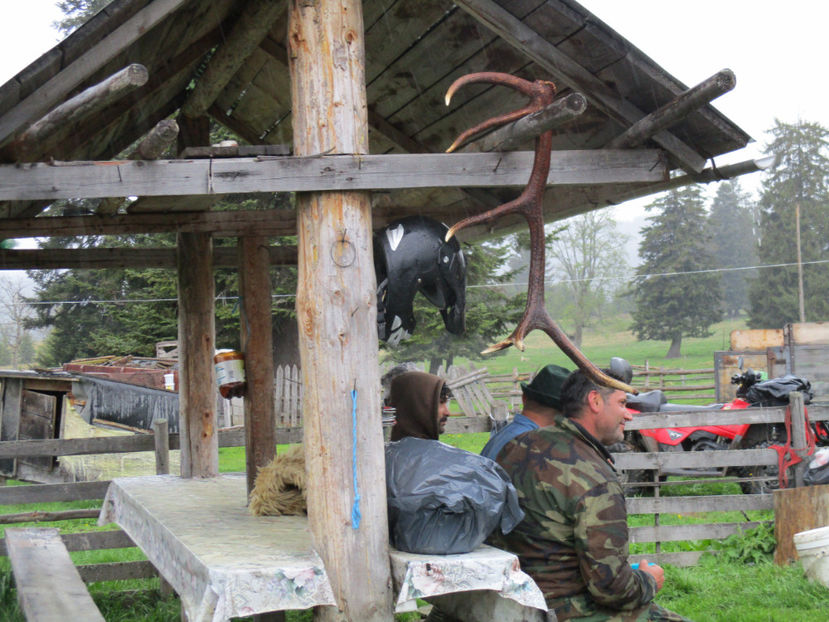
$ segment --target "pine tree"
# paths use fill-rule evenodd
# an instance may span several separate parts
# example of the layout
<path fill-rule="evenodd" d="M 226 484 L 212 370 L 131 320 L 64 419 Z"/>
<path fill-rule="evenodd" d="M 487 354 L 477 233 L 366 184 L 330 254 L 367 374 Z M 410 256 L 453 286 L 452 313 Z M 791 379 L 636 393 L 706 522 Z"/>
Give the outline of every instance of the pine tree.
<path fill-rule="evenodd" d="M 749 295 L 751 306 L 749 325 L 754 328 L 782 328 L 785 324 L 800 320 L 798 286 L 796 213 L 799 209 L 805 321 L 817 321 L 829 318 L 829 262 L 829 201 L 827 141 L 829 130 L 816 123 L 800 122 L 792 124 L 778 122 L 771 131 L 773 138 L 766 151 L 780 158 L 779 165 L 764 178 L 760 204 L 760 238 L 758 252 L 761 265 L 778 266 L 763 269 L 751 284 Z"/>
<path fill-rule="evenodd" d="M 724 269 L 721 276 L 723 294 L 722 305 L 725 315 L 730 318 L 736 317 L 741 311 L 749 309 L 748 289 L 750 280 L 756 276 L 756 270 L 736 270 L 734 269 L 757 265 L 756 239 L 754 233 L 754 219 L 748 195 L 741 190 L 737 180 L 720 184 L 712 204 L 707 226 L 711 241 L 711 252 L 718 268 Z"/>
<path fill-rule="evenodd" d="M 710 335 L 709 326 L 721 319 L 721 288 L 719 276 L 712 272 L 699 272 L 712 269 L 714 265 L 706 233 L 706 216 L 700 190 L 697 186 L 687 186 L 680 189 L 670 191 L 646 207 L 647 211 L 660 210 L 656 215 L 646 218 L 651 224 L 643 228 L 639 251 L 643 262 L 637 269 L 632 292 L 636 306 L 631 329 L 639 340 L 671 340 L 666 359 L 680 356 L 682 337 L 704 337 Z"/>

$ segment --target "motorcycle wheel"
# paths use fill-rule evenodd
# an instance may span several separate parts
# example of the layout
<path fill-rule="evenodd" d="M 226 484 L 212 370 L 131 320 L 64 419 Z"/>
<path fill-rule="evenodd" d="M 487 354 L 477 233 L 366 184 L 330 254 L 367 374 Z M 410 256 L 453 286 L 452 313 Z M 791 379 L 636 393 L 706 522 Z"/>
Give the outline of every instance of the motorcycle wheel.
<path fill-rule="evenodd" d="M 743 494 L 770 494 L 775 490 L 780 488 L 778 475 L 779 471 L 777 465 L 765 465 L 763 466 L 751 466 L 738 468 L 735 472 L 738 477 L 761 477 L 765 479 L 745 482 L 738 482 Z M 767 448 L 776 443 L 767 440 L 752 444 L 744 448 L 759 449 Z"/>
<path fill-rule="evenodd" d="M 652 481 L 651 470 L 635 469 L 633 470 L 622 470 L 618 471 L 618 477 L 619 481 L 622 486 L 625 496 L 653 496 L 653 486 L 634 485 L 638 483 Z M 607 450 L 612 453 L 616 453 L 637 452 L 642 451 L 633 442 L 626 440 L 607 446 Z"/>

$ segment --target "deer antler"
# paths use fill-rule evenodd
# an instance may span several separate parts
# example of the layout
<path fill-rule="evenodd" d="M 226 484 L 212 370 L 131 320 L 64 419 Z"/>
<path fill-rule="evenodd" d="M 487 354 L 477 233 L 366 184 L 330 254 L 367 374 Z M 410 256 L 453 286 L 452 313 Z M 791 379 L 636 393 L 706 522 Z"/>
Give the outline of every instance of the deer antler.
<path fill-rule="evenodd" d="M 490 222 L 506 214 L 519 213 L 527 220 L 530 234 L 530 260 L 527 304 L 521 320 L 510 336 L 504 340 L 487 348 L 483 353 L 489 353 L 501 350 L 513 345 L 521 351 L 525 349 L 524 338 L 531 330 L 542 329 L 564 353 L 589 377 L 599 384 L 632 393 L 637 392 L 634 388 L 605 374 L 587 359 L 552 319 L 546 310 L 544 302 L 545 252 L 544 236 L 543 197 L 550 166 L 552 131 L 548 130 L 535 139 L 535 156 L 528 184 L 517 198 L 485 212 L 462 220 L 451 227 L 445 236 L 447 241 L 460 230 L 471 225 Z M 470 83 L 483 82 L 508 86 L 531 98 L 528 105 L 515 111 L 487 120 L 463 132 L 446 151 L 451 152 L 486 130 L 508 123 L 545 107 L 552 103 L 556 90 L 555 84 L 547 81 L 528 81 L 511 75 L 491 72 L 483 72 L 462 76 L 450 86 L 446 96 L 447 106 L 456 90 Z"/>

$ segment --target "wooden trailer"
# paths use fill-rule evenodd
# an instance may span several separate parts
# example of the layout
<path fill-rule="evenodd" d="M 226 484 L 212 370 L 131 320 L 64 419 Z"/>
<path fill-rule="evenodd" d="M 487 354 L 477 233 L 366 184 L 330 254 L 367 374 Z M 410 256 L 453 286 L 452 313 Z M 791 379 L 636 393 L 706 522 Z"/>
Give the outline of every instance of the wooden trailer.
<path fill-rule="evenodd" d="M 154 266 L 175 268 L 178 281 L 182 478 L 207 481 L 218 474 L 218 449 L 213 399 L 214 303 L 213 268 L 230 265 L 238 267 L 242 300 L 242 343 L 248 366 L 246 417 L 248 491 L 257 468 L 272 459 L 274 449 L 269 265 L 298 264 L 297 316 L 304 391 L 304 438 L 307 466 L 310 541 L 324 564 L 334 602 L 317 608 L 317 619 L 390 620 L 394 606 L 384 484 L 372 230 L 404 215 L 423 214 L 451 224 L 515 197 L 528 177 L 534 135 L 553 128 L 552 165 L 543 207 L 548 222 L 690 183 L 716 181 L 760 169 L 765 160 L 716 167 L 713 158 L 743 148 L 751 138 L 708 103 L 735 86 L 733 73 L 713 67 L 711 78 L 689 89 L 573 0 L 213 0 L 117 0 L 0 88 L 0 238 L 166 232 L 177 233 L 176 249 L 1 250 L 1 269 Z M 461 131 L 493 115 L 520 107 L 524 101 L 497 87 L 466 88 L 445 107 L 443 93 L 455 78 L 475 71 L 495 71 L 556 82 L 560 96 L 549 108 L 483 138 L 457 154 L 442 153 Z M 295 208 L 227 212 L 214 209 L 217 196 L 243 192 L 296 192 Z M 94 215 L 57 217 L 42 212 L 60 198 L 101 198 Z M 515 216 L 462 231 L 464 241 L 499 235 L 524 227 Z M 208 132 L 210 119 L 234 131 L 247 144 L 211 147 Z M 272 246 L 268 237 L 297 235 L 297 247 Z M 213 248 L 212 238 L 238 237 L 237 249 Z M 361 522 L 351 521 L 358 493 Z M 164 155 L 173 141 L 175 157 Z"/>

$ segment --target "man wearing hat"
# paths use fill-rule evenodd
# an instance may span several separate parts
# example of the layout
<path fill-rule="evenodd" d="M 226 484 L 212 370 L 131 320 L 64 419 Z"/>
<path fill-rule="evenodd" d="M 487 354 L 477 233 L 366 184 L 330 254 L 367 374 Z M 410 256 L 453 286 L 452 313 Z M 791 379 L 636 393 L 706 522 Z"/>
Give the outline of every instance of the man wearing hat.
<path fill-rule="evenodd" d="M 561 410 L 560 395 L 561 387 L 570 372 L 566 369 L 557 365 L 549 364 L 540 370 L 530 383 L 521 383 L 523 411 L 515 414 L 513 421 L 492 436 L 482 450 L 480 454 L 494 460 L 506 443 L 521 434 L 552 424 L 556 415 L 560 414 Z"/>

